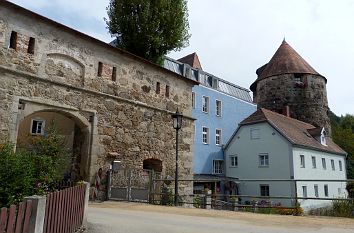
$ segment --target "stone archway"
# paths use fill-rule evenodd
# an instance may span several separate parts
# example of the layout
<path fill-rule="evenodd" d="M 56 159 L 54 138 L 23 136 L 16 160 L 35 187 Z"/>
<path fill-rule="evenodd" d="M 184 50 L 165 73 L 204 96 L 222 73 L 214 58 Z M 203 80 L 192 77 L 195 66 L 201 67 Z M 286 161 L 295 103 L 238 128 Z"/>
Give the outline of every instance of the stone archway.
<path fill-rule="evenodd" d="M 162 161 L 158 159 L 155 159 L 151 158 L 149 159 L 145 159 L 143 162 L 143 169 L 150 170 L 154 170 L 156 172 L 160 172 L 161 174 L 162 170 Z"/>
<path fill-rule="evenodd" d="M 74 170 L 68 178 L 75 179 L 81 179 L 88 180 L 90 175 L 90 171 L 92 139 L 91 135 L 92 133 L 92 127 L 88 120 L 78 114 L 78 112 L 74 113 L 60 109 L 52 108 L 48 108 L 48 106 L 42 106 L 35 104 L 26 103 L 26 107 L 19 112 L 17 119 L 17 127 L 16 146 L 17 148 L 25 146 L 29 141 L 32 138 L 39 135 L 45 135 L 47 130 L 51 127 L 55 127 L 60 135 L 64 136 L 65 140 L 64 146 L 72 156 L 72 164 L 71 169 Z"/>

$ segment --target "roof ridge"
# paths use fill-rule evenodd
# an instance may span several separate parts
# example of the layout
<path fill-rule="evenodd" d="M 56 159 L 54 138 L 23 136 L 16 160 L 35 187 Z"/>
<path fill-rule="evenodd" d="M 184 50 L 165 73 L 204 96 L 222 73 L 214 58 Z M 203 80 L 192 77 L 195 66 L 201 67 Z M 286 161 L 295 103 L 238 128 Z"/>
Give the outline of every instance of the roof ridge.
<path fill-rule="evenodd" d="M 289 117 L 279 113 L 273 111 L 265 108 L 261 108 L 261 109 L 266 110 L 266 111 L 271 113 L 272 114 L 278 115 L 287 119 L 288 119 L 299 122 L 300 123 L 305 125 L 312 126 L 314 128 L 318 128 L 313 125 L 309 123 L 299 120 L 295 118 Z"/>

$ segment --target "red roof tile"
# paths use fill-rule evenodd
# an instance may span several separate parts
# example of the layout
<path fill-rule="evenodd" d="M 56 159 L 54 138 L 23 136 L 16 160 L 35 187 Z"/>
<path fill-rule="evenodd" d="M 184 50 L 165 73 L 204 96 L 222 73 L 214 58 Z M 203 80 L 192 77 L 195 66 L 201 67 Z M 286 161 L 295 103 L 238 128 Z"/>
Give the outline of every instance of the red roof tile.
<path fill-rule="evenodd" d="M 195 52 L 193 53 L 188 55 L 177 60 L 183 63 L 187 64 L 196 69 L 202 70 L 202 67 L 197 54 Z"/>
<path fill-rule="evenodd" d="M 260 122 L 267 122 L 271 125 L 280 133 L 286 138 L 288 139 L 290 143 L 300 146 L 307 147 L 318 150 L 345 155 L 347 153 L 333 142 L 331 138 L 326 138 L 327 147 L 323 145 L 312 136 L 308 131 L 317 131 L 316 127 L 312 125 L 298 120 L 293 118 L 287 117 L 281 114 L 279 114 L 263 108 L 261 108 L 240 123 L 240 125 L 245 125 L 252 124 Z"/>
<path fill-rule="evenodd" d="M 257 80 L 252 84 L 250 90 L 254 91 L 256 87 L 256 83 L 260 80 L 273 76 L 284 74 L 297 74 L 295 73 L 304 74 L 310 74 L 323 76 L 321 75 L 304 60 L 284 39 L 282 43 L 269 62 L 258 69 L 256 72 L 258 76 Z"/>

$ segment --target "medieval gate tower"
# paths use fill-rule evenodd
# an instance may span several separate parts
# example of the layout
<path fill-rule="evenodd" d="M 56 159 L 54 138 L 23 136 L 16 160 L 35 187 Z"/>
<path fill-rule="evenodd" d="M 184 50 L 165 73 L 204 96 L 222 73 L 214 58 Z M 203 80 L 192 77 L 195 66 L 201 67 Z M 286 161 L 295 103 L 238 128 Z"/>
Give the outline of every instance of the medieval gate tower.
<path fill-rule="evenodd" d="M 258 77 L 254 83 L 249 87 L 253 93 L 254 102 L 258 104 L 258 108 L 265 108 L 276 112 L 285 114 L 291 117 L 311 124 L 317 127 L 324 127 L 328 135 L 331 133 L 330 122 L 328 114 L 329 110 L 328 105 L 326 89 L 327 79 L 318 73 L 284 40 L 276 52 L 268 63 L 257 69 L 256 73 Z"/>

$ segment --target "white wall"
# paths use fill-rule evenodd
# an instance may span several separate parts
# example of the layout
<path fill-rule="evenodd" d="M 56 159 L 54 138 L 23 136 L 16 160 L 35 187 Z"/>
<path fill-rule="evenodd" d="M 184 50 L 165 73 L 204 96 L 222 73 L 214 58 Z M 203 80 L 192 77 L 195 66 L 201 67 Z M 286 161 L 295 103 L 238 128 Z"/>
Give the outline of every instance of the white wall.
<path fill-rule="evenodd" d="M 293 147 L 294 165 L 294 175 L 295 179 L 297 179 L 340 180 L 346 179 L 346 175 L 345 156 L 301 148 Z M 327 184 L 328 186 L 328 198 L 346 197 L 347 193 L 345 188 L 346 184 L 343 182 L 298 182 L 297 187 L 298 196 L 303 198 L 302 186 L 307 186 L 307 197 L 315 197 L 314 185 L 317 184 L 318 185 L 319 195 L 320 198 L 326 198 L 324 192 L 324 185 Z M 329 205 L 332 201 L 320 200 L 300 200 L 299 202 L 304 209 L 307 210 L 315 207 L 319 207 Z M 306 167 L 302 168 L 300 162 L 300 155 L 304 155 L 305 161 L 305 166 Z M 312 163 L 312 156 L 315 156 L 316 160 L 316 168 L 313 168 Z M 322 158 L 325 158 L 326 162 L 326 169 L 323 169 L 322 164 Z M 335 170 L 332 170 L 331 163 L 331 159 L 333 159 L 335 166 Z M 342 171 L 339 170 L 339 161 L 342 161 Z"/>
<path fill-rule="evenodd" d="M 259 124 L 247 125 L 241 127 L 226 149 L 225 154 L 226 176 L 242 179 L 290 179 L 292 174 L 292 168 L 291 164 L 292 154 L 291 144 L 267 123 L 257 123 Z M 260 184 L 268 184 L 269 186 L 271 196 L 290 196 L 293 185 L 289 182 L 242 182 L 238 185 L 241 195 L 260 195 Z M 269 167 L 259 167 L 259 153 L 268 153 L 269 157 Z M 260 129 L 260 138 L 251 140 L 250 135 L 250 130 L 254 128 Z M 238 167 L 234 168 L 230 166 L 230 155 L 238 155 Z M 281 202 L 283 206 L 289 206 L 292 202 L 289 200 L 280 200 L 272 199 L 273 203 Z M 248 199 L 242 198 L 243 201 Z"/>

